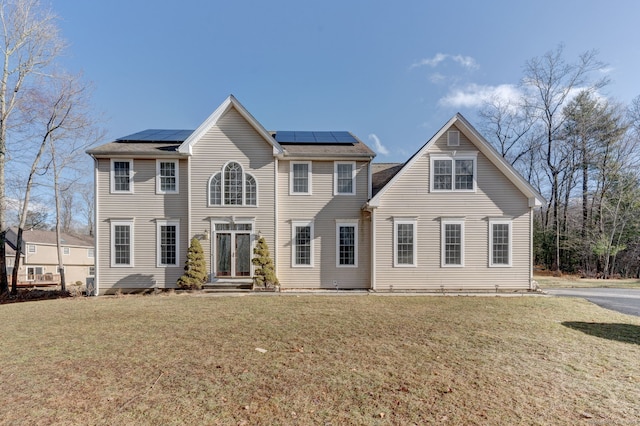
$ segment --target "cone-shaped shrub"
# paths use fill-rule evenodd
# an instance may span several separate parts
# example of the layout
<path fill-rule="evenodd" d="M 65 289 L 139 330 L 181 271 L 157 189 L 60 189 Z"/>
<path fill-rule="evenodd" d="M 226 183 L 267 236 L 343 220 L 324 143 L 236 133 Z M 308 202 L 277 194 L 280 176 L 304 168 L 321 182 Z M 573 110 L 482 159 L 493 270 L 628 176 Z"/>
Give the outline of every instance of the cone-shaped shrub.
<path fill-rule="evenodd" d="M 273 261 L 270 255 L 269 249 L 264 237 L 260 237 L 253 251 L 254 255 L 252 262 L 256 267 L 254 271 L 254 281 L 256 286 L 271 288 L 277 286 L 279 283 L 275 273 L 275 269 Z"/>
<path fill-rule="evenodd" d="M 185 272 L 177 281 L 178 286 L 183 289 L 201 289 L 203 284 L 207 278 L 206 264 L 202 247 L 198 239 L 194 237 L 191 241 L 187 254 L 187 258 L 184 268 Z"/>

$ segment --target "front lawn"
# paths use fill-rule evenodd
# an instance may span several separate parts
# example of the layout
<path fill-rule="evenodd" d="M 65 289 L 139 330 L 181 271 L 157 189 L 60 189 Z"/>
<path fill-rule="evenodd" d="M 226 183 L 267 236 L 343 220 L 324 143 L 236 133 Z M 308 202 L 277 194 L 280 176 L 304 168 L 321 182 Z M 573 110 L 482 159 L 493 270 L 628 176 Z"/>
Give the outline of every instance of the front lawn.
<path fill-rule="evenodd" d="M 640 416 L 640 318 L 614 313 L 583 301 L 566 298 L 530 297 L 450 297 L 298 296 L 196 297 L 189 295 L 162 295 L 71 299 L 0 305 L 0 423 L 7 424 L 384 424 L 634 424 Z"/>

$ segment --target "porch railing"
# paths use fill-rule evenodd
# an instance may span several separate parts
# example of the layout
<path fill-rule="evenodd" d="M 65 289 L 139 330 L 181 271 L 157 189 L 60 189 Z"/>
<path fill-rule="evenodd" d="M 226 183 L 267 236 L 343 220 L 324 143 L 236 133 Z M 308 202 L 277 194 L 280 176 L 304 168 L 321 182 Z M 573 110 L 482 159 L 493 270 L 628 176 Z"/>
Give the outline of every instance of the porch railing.
<path fill-rule="evenodd" d="M 46 273 L 42 274 L 18 274 L 18 286 L 41 286 L 60 285 L 60 275 L 51 273 Z M 12 281 L 12 276 L 8 274 L 8 282 L 11 283 Z"/>

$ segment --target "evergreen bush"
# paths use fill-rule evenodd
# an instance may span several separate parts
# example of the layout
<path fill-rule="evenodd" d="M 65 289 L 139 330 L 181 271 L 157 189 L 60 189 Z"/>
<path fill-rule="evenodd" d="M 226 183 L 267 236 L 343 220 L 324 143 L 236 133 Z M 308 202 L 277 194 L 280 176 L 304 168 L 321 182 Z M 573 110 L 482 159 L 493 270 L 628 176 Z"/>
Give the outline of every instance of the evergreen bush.
<path fill-rule="evenodd" d="M 206 264 L 202 247 L 198 239 L 194 237 L 191 241 L 187 254 L 187 258 L 184 268 L 185 272 L 177 281 L 178 286 L 183 289 L 201 289 L 207 278 Z"/>
<path fill-rule="evenodd" d="M 279 285 L 278 277 L 276 277 L 274 263 L 270 255 L 269 249 L 264 237 L 261 236 L 258 241 L 253 251 L 254 255 L 252 262 L 256 267 L 254 271 L 254 285 L 265 288 L 273 288 Z"/>

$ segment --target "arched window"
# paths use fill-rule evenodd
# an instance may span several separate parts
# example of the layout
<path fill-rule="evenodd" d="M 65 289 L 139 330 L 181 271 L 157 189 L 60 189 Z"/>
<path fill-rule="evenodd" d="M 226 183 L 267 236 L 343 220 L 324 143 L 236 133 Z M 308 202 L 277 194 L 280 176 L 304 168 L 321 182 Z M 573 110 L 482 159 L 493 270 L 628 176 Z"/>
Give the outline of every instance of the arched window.
<path fill-rule="evenodd" d="M 257 181 L 253 176 L 244 172 L 242 166 L 236 162 L 229 162 L 223 167 L 222 171 L 214 174 L 209 181 L 209 206 L 240 206 L 244 205 L 249 206 L 257 206 Z"/>
<path fill-rule="evenodd" d="M 245 178 L 245 204 L 254 206 L 257 205 L 257 188 L 256 181 L 254 177 L 246 173 Z"/>
<path fill-rule="evenodd" d="M 237 163 L 231 162 L 227 164 L 224 170 L 224 205 L 243 205 L 243 176 L 242 167 Z"/>
<path fill-rule="evenodd" d="M 217 172 L 210 180 L 209 195 L 209 201 L 210 205 L 222 205 L 222 199 L 221 192 L 222 194 L 221 183 L 221 172 Z"/>

